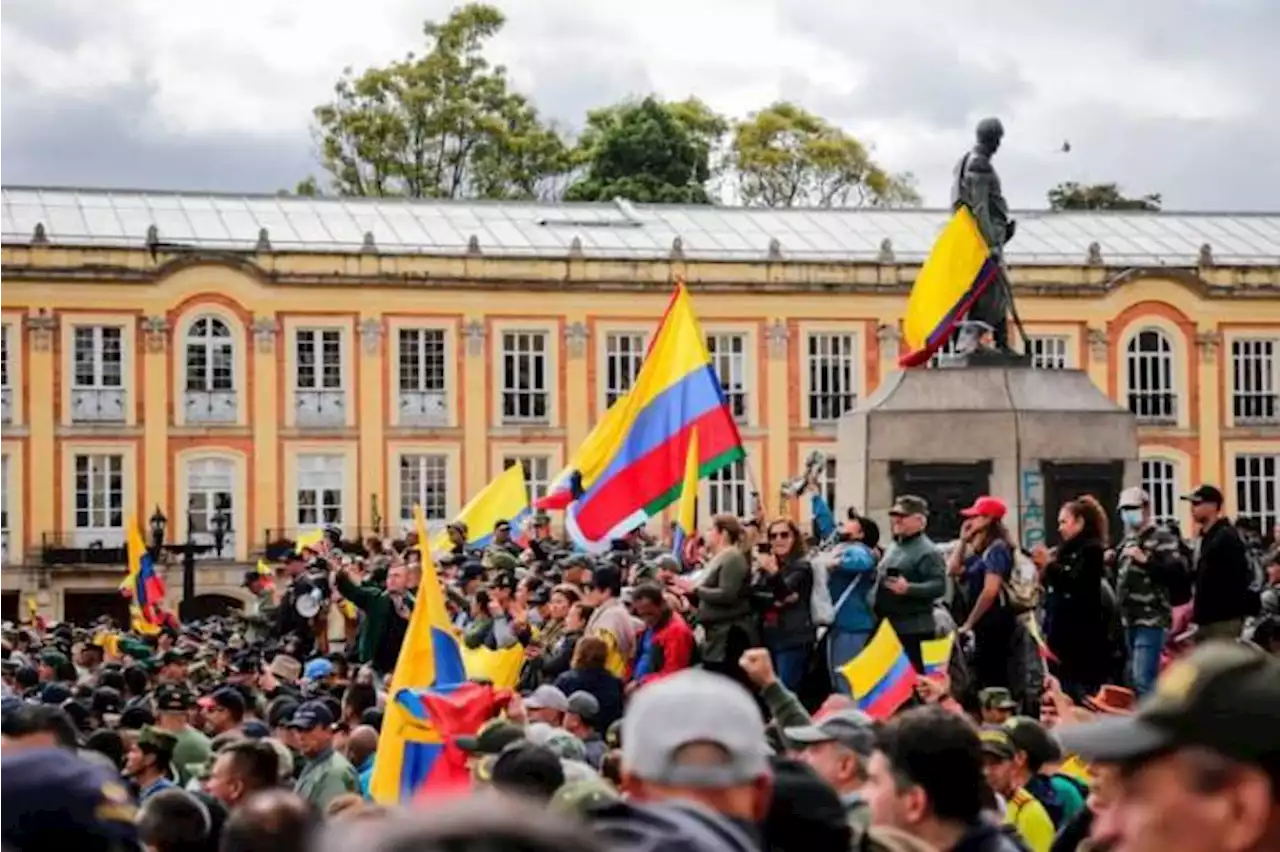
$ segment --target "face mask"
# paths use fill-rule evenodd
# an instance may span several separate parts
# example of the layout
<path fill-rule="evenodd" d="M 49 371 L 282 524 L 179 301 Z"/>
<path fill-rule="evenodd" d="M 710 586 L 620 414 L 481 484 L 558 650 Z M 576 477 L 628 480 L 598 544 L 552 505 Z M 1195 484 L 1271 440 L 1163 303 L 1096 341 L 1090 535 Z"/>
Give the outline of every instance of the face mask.
<path fill-rule="evenodd" d="M 1121 512 L 1121 518 L 1125 526 L 1133 528 L 1139 526 L 1142 522 L 1143 514 L 1141 509 L 1123 509 Z"/>

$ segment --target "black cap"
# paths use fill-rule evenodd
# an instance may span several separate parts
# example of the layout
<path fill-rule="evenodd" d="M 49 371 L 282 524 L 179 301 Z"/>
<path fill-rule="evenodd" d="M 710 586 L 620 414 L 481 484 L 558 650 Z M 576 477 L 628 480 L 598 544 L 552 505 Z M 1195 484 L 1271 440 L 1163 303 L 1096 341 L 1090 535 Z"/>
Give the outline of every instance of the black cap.
<path fill-rule="evenodd" d="M 504 573 L 497 574 L 489 584 L 492 589 L 500 589 L 510 592 L 514 592 L 517 586 L 517 582 L 514 574 Z"/>
<path fill-rule="evenodd" d="M 193 705 L 193 698 L 190 692 L 185 686 L 178 684 L 163 684 L 155 692 L 156 709 L 162 712 L 180 712 L 188 710 Z"/>
<path fill-rule="evenodd" d="M 622 573 L 618 566 L 605 561 L 592 569 L 591 587 L 605 589 L 618 589 L 622 584 Z"/>
<path fill-rule="evenodd" d="M 494 719 L 484 724 L 474 736 L 461 736 L 456 738 L 456 744 L 464 751 L 475 754 L 499 754 L 508 746 L 524 739 L 524 731 L 521 726 L 503 719 Z"/>
<path fill-rule="evenodd" d="M 69 687 L 62 683 L 56 682 L 48 682 L 42 687 L 40 695 L 41 703 L 48 705 L 60 706 L 65 702 L 72 698 L 72 693 Z"/>
<path fill-rule="evenodd" d="M 1058 734 L 1063 750 L 1089 760 L 1112 762 L 1139 762 L 1175 748 L 1199 746 L 1250 765 L 1280 759 L 1280 660 L 1236 643 L 1208 642 L 1168 667 L 1161 675 L 1152 694 L 1139 706 L 1138 713 L 1065 729 Z"/>
<path fill-rule="evenodd" d="M 119 713 L 123 704 L 123 700 L 119 691 L 109 686 L 101 686 L 94 690 L 91 700 L 91 708 L 94 713 L 100 716 L 109 713 Z"/>
<path fill-rule="evenodd" d="M 492 767 L 490 780 L 494 787 L 504 791 L 521 794 L 543 801 L 549 801 L 554 794 L 564 783 L 565 779 L 563 766 L 556 754 L 546 747 L 525 743 L 510 746 L 498 756 Z"/>
<path fill-rule="evenodd" d="M 482 578 L 486 572 L 482 562 L 473 559 L 463 562 L 459 570 L 459 575 L 463 582 Z"/>
<path fill-rule="evenodd" d="M 221 687 L 200 701 L 201 706 L 208 708 L 215 706 L 225 709 L 237 715 L 245 713 L 246 703 L 243 695 L 233 687 Z"/>
<path fill-rule="evenodd" d="M 1202 503 L 1209 503 L 1221 507 L 1225 502 L 1224 496 L 1220 489 L 1212 485 L 1206 484 L 1202 484 L 1193 491 L 1188 494 L 1183 495 L 1181 499 L 1195 504 Z"/>
<path fill-rule="evenodd" d="M 318 727 L 331 728 L 335 722 L 334 717 L 324 700 L 313 700 L 302 703 L 293 714 L 289 721 L 285 723 L 285 727 L 303 730 L 312 730 Z"/>

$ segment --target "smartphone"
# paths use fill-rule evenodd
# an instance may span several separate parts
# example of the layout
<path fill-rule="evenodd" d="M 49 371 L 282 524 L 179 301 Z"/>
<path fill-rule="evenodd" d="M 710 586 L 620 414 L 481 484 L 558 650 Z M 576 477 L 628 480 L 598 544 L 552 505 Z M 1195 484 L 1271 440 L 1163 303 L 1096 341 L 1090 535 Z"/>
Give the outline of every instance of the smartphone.
<path fill-rule="evenodd" d="M 756 545 L 756 550 L 758 554 L 765 555 L 769 554 L 770 550 L 770 545 L 766 542 L 761 542 Z"/>
<path fill-rule="evenodd" d="M 901 576 L 901 569 L 891 567 L 885 570 L 885 578 L 896 578 Z"/>

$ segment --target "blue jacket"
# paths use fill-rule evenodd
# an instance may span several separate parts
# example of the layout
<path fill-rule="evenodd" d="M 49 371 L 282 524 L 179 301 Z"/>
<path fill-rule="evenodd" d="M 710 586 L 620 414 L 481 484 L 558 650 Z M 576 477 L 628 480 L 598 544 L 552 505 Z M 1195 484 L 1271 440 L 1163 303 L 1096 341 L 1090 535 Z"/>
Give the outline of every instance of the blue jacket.
<path fill-rule="evenodd" d="M 828 564 L 828 587 L 833 605 L 839 602 L 851 582 L 858 584 L 836 611 L 832 626 L 834 630 L 851 633 L 872 631 L 876 625 L 876 618 L 868 602 L 869 595 L 875 584 L 877 561 L 872 550 L 860 542 L 846 542 L 838 546 L 836 559 Z M 820 538 L 825 539 L 836 532 L 836 521 L 824 498 L 815 492 L 812 496 L 811 510 Z"/>

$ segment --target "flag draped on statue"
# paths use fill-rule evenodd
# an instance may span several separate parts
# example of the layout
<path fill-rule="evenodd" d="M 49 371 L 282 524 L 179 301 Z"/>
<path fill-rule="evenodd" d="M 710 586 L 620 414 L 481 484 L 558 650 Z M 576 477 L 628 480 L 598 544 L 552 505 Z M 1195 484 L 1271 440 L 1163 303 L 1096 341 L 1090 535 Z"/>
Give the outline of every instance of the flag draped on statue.
<path fill-rule="evenodd" d="M 900 367 L 921 366 L 949 339 L 957 324 L 977 299 L 995 279 L 999 268 L 980 232 L 971 212 L 964 206 L 957 209 L 933 246 L 912 287 L 903 320 L 904 353 L 899 358 Z"/>
<path fill-rule="evenodd" d="M 161 627 L 173 620 L 171 615 L 164 611 L 163 605 L 166 589 L 163 578 L 156 572 L 152 558 L 145 545 L 135 519 L 129 517 L 126 527 L 126 545 L 128 570 L 119 587 L 122 593 L 130 599 L 130 611 L 133 631 L 141 634 L 154 635 L 160 632 Z"/>
<path fill-rule="evenodd" d="M 678 284 L 630 392 L 609 409 L 553 485 L 549 494 L 537 504 L 539 508 L 566 508 L 565 528 L 578 546 L 590 551 L 604 551 L 610 542 L 649 520 L 679 498 L 684 486 L 689 444 L 694 434 L 698 436 L 698 474 L 703 477 L 746 456 L 739 432 L 708 353 L 704 336 L 684 283 Z"/>
<path fill-rule="evenodd" d="M 467 548 L 472 549 L 483 549 L 491 543 L 495 524 L 501 520 L 510 521 L 514 538 L 519 538 L 519 532 L 531 515 L 525 476 L 522 465 L 514 464 L 501 473 L 467 503 L 454 520 L 467 526 Z M 441 531 L 431 542 L 431 551 L 439 553 L 449 549 L 450 542 L 446 531 Z"/>
<path fill-rule="evenodd" d="M 884 619 L 870 641 L 859 654 L 839 668 L 850 685 L 852 694 L 860 709 L 874 719 L 881 720 L 889 718 L 913 693 L 918 676 L 890 622 Z"/>
<path fill-rule="evenodd" d="M 415 521 L 422 561 L 419 591 L 391 681 L 370 784 L 370 794 L 378 803 L 392 804 L 421 795 L 453 792 L 469 783 L 465 754 L 453 743 L 457 736 L 472 734 L 491 714 L 503 696 L 488 685 L 468 683 L 460 648 L 449 619 L 443 591 L 429 547 L 422 508 L 415 505 Z"/>
<path fill-rule="evenodd" d="M 673 538 L 673 553 L 677 560 L 683 561 L 683 552 L 685 543 L 696 535 L 697 520 L 696 515 L 696 504 L 699 475 L 699 446 L 698 435 L 695 431 L 690 438 L 684 477 L 682 485 L 676 520 L 676 525 Z"/>

